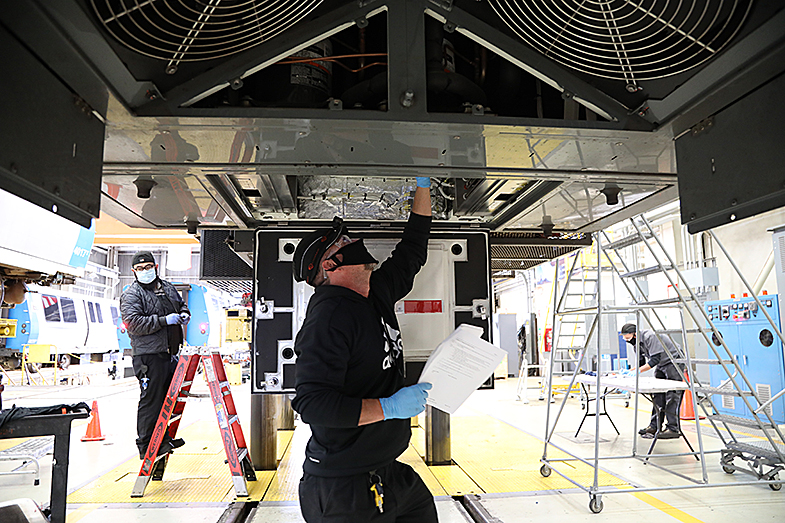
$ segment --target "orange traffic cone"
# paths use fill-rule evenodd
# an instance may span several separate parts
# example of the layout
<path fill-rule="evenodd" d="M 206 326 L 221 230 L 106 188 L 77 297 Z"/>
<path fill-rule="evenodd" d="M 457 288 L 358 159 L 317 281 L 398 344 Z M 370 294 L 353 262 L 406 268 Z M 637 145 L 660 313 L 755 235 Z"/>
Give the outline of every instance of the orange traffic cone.
<path fill-rule="evenodd" d="M 695 415 L 693 407 L 692 396 L 692 392 L 688 389 L 684 393 L 682 400 L 679 416 L 681 420 L 695 420 Z M 685 381 L 689 382 L 689 376 L 687 371 L 685 371 Z M 705 419 L 705 415 L 700 415 L 700 419 Z"/>
<path fill-rule="evenodd" d="M 92 416 L 88 425 L 86 433 L 81 439 L 81 441 L 101 441 L 106 438 L 101 433 L 99 415 L 96 399 L 92 404 Z"/>

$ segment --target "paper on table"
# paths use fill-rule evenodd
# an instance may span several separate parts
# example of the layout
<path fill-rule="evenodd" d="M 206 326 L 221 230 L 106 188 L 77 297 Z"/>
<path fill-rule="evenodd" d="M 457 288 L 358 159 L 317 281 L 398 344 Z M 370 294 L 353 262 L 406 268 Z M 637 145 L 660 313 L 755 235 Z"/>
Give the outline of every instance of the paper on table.
<path fill-rule="evenodd" d="M 506 351 L 481 339 L 483 328 L 462 324 L 434 350 L 425 365 L 419 381 L 431 383 L 433 387 L 428 393 L 427 404 L 451 414 L 489 377 L 502 360 Z"/>

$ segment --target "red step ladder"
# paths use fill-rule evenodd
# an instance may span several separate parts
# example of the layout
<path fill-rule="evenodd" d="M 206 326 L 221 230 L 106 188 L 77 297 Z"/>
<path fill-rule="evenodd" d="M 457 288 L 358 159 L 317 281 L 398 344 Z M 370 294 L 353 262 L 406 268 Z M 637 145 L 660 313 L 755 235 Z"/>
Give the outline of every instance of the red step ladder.
<path fill-rule="evenodd" d="M 184 349 L 181 354 L 146 453 L 132 492 L 131 497 L 142 497 L 150 480 L 158 481 L 162 480 L 169 454 L 157 455 L 160 446 L 166 432 L 174 440 L 181 420 L 187 398 L 192 395 L 190 390 L 200 362 L 207 380 L 223 443 L 235 490 L 237 496 L 248 496 L 247 481 L 256 481 L 255 472 L 243 434 L 223 364 L 219 353 L 203 349 Z"/>

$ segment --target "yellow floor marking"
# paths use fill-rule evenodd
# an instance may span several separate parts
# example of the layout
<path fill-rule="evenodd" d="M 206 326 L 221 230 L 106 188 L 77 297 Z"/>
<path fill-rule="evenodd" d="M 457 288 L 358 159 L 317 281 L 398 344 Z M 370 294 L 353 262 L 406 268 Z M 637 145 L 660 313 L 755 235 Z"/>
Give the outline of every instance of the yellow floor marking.
<path fill-rule="evenodd" d="M 664 512 L 674 518 L 684 523 L 704 523 L 703 521 L 688 514 L 646 493 L 636 493 L 634 496 L 646 503 Z"/>
<path fill-rule="evenodd" d="M 279 429 L 277 433 L 277 458 L 279 462 L 283 459 L 284 455 L 288 449 L 290 445 L 294 435 L 294 430 L 281 430 Z"/>
<path fill-rule="evenodd" d="M 101 505 L 98 504 L 91 504 L 87 505 L 84 505 L 72 511 L 67 513 L 66 518 L 66 523 L 76 523 L 95 510 Z"/>
<path fill-rule="evenodd" d="M 303 430 L 299 431 L 278 431 L 278 449 L 284 447 L 284 453 L 267 492 L 263 493 L 265 501 L 297 501 L 299 481 L 302 476 L 302 465 L 304 458 L 304 449 L 309 436 L 309 431 Z M 286 445 L 282 445 L 282 438 L 287 438 Z M 297 449 L 294 453 L 291 449 Z"/>
<path fill-rule="evenodd" d="M 230 491 L 234 496 L 234 490 L 229 469 L 224 462 L 225 456 L 218 428 L 214 420 L 200 420 L 184 428 L 177 434 L 186 440 L 186 445 L 176 451 L 169 459 L 163 481 L 150 481 L 142 498 L 131 498 L 130 494 L 142 462 L 137 458 L 131 459 L 68 496 L 68 503 L 127 503 L 144 501 L 148 503 L 181 502 L 219 502 L 225 499 Z M 261 481 L 249 482 L 249 490 L 252 483 L 265 483 L 265 475 L 261 474 Z M 265 491 L 269 483 L 269 478 L 264 487 Z"/>
<path fill-rule="evenodd" d="M 446 491 L 448 495 L 480 494 L 484 492 L 464 471 L 459 465 L 443 465 L 427 466 L 431 473 L 439 483 L 442 490 Z M 411 445 L 417 452 L 421 461 L 425 459 L 425 432 L 422 427 L 412 428 L 412 434 Z M 442 495 L 436 493 L 433 488 L 431 490 L 436 495 Z"/>
<path fill-rule="evenodd" d="M 485 415 L 468 417 L 451 417 L 452 458 L 485 493 L 516 492 L 574 488 L 573 484 L 553 472 L 549 478 L 543 478 L 539 471 L 543 445 L 540 440 L 491 417 Z M 580 462 L 554 463 L 561 471 L 569 471 L 568 475 L 576 481 L 583 484 L 593 484 L 594 469 Z M 599 486 L 625 485 L 626 482 L 600 470 L 599 477 Z M 549 459 L 567 458 L 565 454 L 549 448 Z"/>
<path fill-rule="evenodd" d="M 398 459 L 398 460 L 411 466 L 418 474 L 434 496 L 442 496 L 449 494 L 436 477 L 431 472 L 430 467 L 426 466 L 421 457 L 412 445 L 409 445 L 407 449 Z"/>

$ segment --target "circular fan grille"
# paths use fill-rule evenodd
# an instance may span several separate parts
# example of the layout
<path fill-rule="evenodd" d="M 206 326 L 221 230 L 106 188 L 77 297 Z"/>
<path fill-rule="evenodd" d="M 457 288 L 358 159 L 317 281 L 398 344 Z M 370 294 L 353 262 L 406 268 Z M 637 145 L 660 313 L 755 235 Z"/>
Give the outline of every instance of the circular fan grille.
<path fill-rule="evenodd" d="M 637 82 L 661 78 L 679 73 L 701 64 L 716 54 L 732 39 L 743 23 L 753 0 L 518 0 L 491 0 L 491 5 L 504 22 L 527 43 L 548 57 L 566 66 L 592 75 L 626 82 L 628 91 L 638 90 Z"/>
<path fill-rule="evenodd" d="M 224 57 L 243 51 L 270 39 L 293 25 L 320 4 L 321 0 L 91 0 L 95 12 L 108 31 L 127 47 L 141 54 L 168 62 L 167 73 L 175 73 L 178 63 L 208 60 Z"/>

